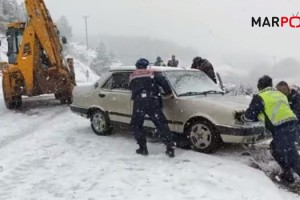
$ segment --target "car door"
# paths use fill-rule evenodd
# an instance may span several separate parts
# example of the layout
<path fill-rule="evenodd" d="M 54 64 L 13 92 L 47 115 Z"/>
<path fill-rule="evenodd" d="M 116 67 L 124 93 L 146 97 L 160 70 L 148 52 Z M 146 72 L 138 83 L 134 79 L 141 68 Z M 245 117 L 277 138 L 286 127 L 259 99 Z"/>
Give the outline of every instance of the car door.
<path fill-rule="evenodd" d="M 174 96 L 170 97 L 166 97 L 162 96 L 162 106 L 163 112 L 168 121 L 169 129 L 170 127 L 171 131 L 174 131 L 175 126 L 174 125 L 175 118 L 174 115 L 174 109 L 175 101 Z M 144 126 L 153 128 L 155 127 L 153 123 L 149 119 L 147 115 L 144 124 Z M 161 92 L 162 94 L 164 93 L 163 88 L 160 87 Z M 161 72 L 154 72 L 157 73 L 161 73 L 162 77 L 163 76 L 165 75 Z"/>
<path fill-rule="evenodd" d="M 131 73 L 132 72 L 114 72 L 112 75 L 103 86 L 100 91 L 99 96 L 99 102 L 100 100 L 103 107 L 108 113 L 111 121 L 119 122 L 124 123 L 130 123 L 131 117 L 131 92 L 129 89 L 129 77 Z"/>

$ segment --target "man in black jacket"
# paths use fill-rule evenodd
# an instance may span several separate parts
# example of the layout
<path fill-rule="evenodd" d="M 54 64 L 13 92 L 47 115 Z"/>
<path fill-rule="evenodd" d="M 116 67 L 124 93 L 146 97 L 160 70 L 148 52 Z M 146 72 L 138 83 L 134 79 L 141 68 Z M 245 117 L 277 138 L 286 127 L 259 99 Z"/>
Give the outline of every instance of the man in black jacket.
<path fill-rule="evenodd" d="M 202 71 L 212 80 L 216 83 L 217 83 L 216 77 L 213 66 L 212 65 L 207 59 L 204 59 L 200 57 L 195 57 L 193 60 L 193 62 L 191 68 L 193 69 L 197 69 Z"/>
<path fill-rule="evenodd" d="M 171 132 L 168 125 L 168 122 L 162 110 L 160 91 L 161 86 L 166 95 L 171 95 L 172 91 L 166 79 L 161 75 L 151 70 L 146 70 L 149 64 L 148 60 L 142 58 L 137 61 L 136 65 L 137 71 L 136 69 L 130 77 L 130 84 L 129 86 L 132 91 L 132 99 L 134 102 L 133 106 L 133 110 L 131 122 L 131 128 L 139 147 L 136 151 L 137 154 L 148 155 L 148 151 L 146 143 L 146 139 L 145 135 L 143 131 L 143 126 L 145 118 L 145 115 L 148 115 L 151 121 L 153 122 L 161 136 L 163 141 L 166 145 L 166 153 L 170 158 L 175 156 L 174 150 L 175 146 Z"/>
<path fill-rule="evenodd" d="M 300 118 L 300 94 L 296 89 L 290 88 L 288 84 L 284 81 L 282 81 L 278 83 L 276 87 L 278 91 L 279 91 L 286 95 L 287 97 L 291 108 L 299 120 Z M 298 144 L 300 144 L 299 134 L 300 132 L 300 121 L 299 121 L 297 129 L 298 134 L 297 139 Z"/>
<path fill-rule="evenodd" d="M 178 67 L 179 63 L 178 59 L 177 61 L 175 55 L 172 55 L 172 57 L 170 61 L 169 59 L 167 66 L 170 67 Z"/>
<path fill-rule="evenodd" d="M 276 87 L 278 91 L 279 91 L 286 95 L 287 97 L 291 108 L 296 115 L 299 120 L 300 118 L 300 96 L 299 92 L 295 91 L 297 90 L 295 89 L 290 88 L 288 84 L 284 81 L 282 81 L 278 83 Z"/>

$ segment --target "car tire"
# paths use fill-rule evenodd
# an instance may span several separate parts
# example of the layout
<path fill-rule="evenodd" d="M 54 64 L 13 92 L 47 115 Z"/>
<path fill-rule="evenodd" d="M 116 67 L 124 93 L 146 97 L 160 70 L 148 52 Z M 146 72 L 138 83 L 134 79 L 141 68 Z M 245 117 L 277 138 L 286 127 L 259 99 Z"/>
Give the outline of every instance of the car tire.
<path fill-rule="evenodd" d="M 91 119 L 91 125 L 92 129 L 96 135 L 103 136 L 112 134 L 111 133 L 111 132 L 109 120 L 106 114 L 100 110 L 96 110 L 92 111 L 90 119 Z"/>
<path fill-rule="evenodd" d="M 199 119 L 194 121 L 188 126 L 187 131 L 187 135 L 190 142 L 191 147 L 195 150 L 204 153 L 212 153 L 216 151 L 221 145 L 221 140 L 222 142 L 220 135 L 214 125 L 210 122 L 206 120 L 202 119 Z"/>

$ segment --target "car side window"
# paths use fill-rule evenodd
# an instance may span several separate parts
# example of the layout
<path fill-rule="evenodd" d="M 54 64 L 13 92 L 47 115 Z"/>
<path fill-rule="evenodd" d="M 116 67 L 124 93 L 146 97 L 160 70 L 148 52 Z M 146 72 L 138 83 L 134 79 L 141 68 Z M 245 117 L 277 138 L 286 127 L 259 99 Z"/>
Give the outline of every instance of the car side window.
<path fill-rule="evenodd" d="M 117 72 L 113 74 L 111 78 L 107 81 L 103 87 L 103 89 L 110 90 L 129 90 L 129 79 L 131 72 Z"/>

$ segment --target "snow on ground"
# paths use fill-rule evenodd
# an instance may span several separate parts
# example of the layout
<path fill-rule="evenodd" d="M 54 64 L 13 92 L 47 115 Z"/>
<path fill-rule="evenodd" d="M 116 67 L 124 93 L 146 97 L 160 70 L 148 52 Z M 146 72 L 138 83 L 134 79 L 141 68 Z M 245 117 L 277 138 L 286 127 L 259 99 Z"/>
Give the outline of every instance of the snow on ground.
<path fill-rule="evenodd" d="M 209 200 L 222 200 L 226 199 L 235 200 L 249 199 L 254 200 L 264 200 L 268 199 L 277 200 L 293 200 L 299 198 L 287 192 L 280 190 L 261 172 L 248 166 L 238 158 L 224 155 L 208 155 L 186 150 L 176 149 L 176 158 L 170 159 L 164 155 L 165 147 L 161 144 L 149 144 L 150 155 L 146 158 L 135 154 L 136 144 L 131 135 L 127 132 L 118 130 L 118 134 L 105 137 L 100 137 L 93 134 L 88 120 L 71 113 L 69 106 L 62 106 L 53 99 L 40 98 L 28 99 L 24 102 L 24 108 L 20 111 L 10 111 L 5 108 L 2 95 L 0 90 L 0 200 L 71 200 L 75 199 L 82 200 L 136 200 L 144 199 L 155 200 L 159 199 L 182 200 L 202 199 Z"/>
<path fill-rule="evenodd" d="M 0 62 L 7 62 L 7 54 L 6 56 L 7 48 L 7 42 L 5 38 L 4 39 L 4 35 L 0 34 L 0 39 L 1 43 L 0 50 Z"/>

